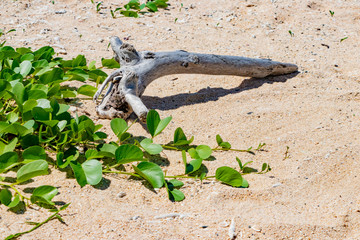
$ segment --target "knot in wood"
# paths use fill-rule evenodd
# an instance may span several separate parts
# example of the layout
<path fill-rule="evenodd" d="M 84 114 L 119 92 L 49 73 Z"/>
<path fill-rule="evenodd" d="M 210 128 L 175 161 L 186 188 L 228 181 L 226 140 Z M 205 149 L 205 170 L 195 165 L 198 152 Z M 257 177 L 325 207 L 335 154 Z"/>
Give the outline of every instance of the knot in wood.
<path fill-rule="evenodd" d="M 127 65 L 135 65 L 140 59 L 140 57 L 138 53 L 134 47 L 130 44 L 126 43 L 124 43 L 120 46 L 120 50 L 119 53 L 115 53 L 120 59 L 120 64 Z"/>

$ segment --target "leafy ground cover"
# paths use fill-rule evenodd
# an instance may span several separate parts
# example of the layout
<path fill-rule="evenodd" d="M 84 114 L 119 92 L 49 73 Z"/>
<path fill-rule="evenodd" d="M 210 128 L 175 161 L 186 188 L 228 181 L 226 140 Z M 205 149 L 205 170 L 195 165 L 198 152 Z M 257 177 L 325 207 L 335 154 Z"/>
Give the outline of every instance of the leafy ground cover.
<path fill-rule="evenodd" d="M 168 3 L 166 2 L 169 0 L 163 0 L 145 1 L 147 2 L 141 4 L 139 0 L 130 0 L 129 2 L 122 7 L 118 7 L 114 10 L 110 8 L 110 12 L 112 17 L 115 18 L 123 16 L 124 17 L 131 17 L 138 18 L 139 16 L 140 15 L 151 12 L 157 12 L 159 8 L 164 8 L 168 7 Z M 102 10 L 102 6 L 103 2 L 101 1 L 96 2 L 92 0 L 91 0 L 92 4 L 96 4 L 96 11 L 99 12 Z"/>
<path fill-rule="evenodd" d="M 106 142 L 107 134 L 101 131 L 102 125 L 97 125 L 87 115 L 73 116 L 68 111 L 72 102 L 77 99 L 84 99 L 81 95 L 92 97 L 97 89 L 93 85 L 85 84 L 86 80 L 99 84 L 108 76 L 101 68 L 116 68 L 120 66 L 114 59 L 102 59 L 102 67 L 97 68 L 94 61 L 88 63 L 84 56 L 80 55 L 68 61 L 56 56 L 53 47 L 46 46 L 34 51 L 29 48 L 14 48 L 4 45 L 0 50 L 0 168 L 0 202 L 12 210 L 24 208 L 35 204 L 55 213 L 41 223 L 35 223 L 33 228 L 28 231 L 11 235 L 6 239 L 11 239 L 32 231 L 54 218 L 64 222 L 60 214 L 70 203 L 58 207 L 51 199 L 59 193 L 56 186 L 44 185 L 38 186 L 29 193 L 24 191 L 24 185 L 30 181 L 35 181 L 37 176 L 49 174 L 49 168 L 67 172 L 69 176 L 74 178 L 81 187 L 88 185 L 98 185 L 102 180 L 104 174 L 112 173 L 128 175 L 148 183 L 153 189 L 166 188 L 170 201 L 181 201 L 186 197 L 180 189 L 185 184 L 178 179 L 193 178 L 201 181 L 212 178 L 230 186 L 247 188 L 250 184 L 243 178 L 243 174 L 254 173 L 262 174 L 271 170 L 270 166 L 264 162 L 261 171 L 248 167 L 249 162 L 243 164 L 238 157 L 239 170 L 224 166 L 217 168 L 214 176 L 209 176 L 204 162 L 212 158 L 213 151 L 235 151 L 253 154 L 263 148 L 265 144 L 261 144 L 255 149 L 234 149 L 229 142 L 224 142 L 220 135 L 216 135 L 217 147 L 213 148 L 207 145 L 191 145 L 195 137 L 186 137 L 182 128 L 176 128 L 172 142 L 159 144 L 154 141 L 155 137 L 161 133 L 171 121 L 172 117 L 161 118 L 154 109 L 148 113 L 146 124 L 150 137 L 133 136 L 129 131 L 131 126 L 124 119 L 112 119 L 111 128 L 119 141 Z M 178 175 L 169 176 L 152 160 L 165 150 L 178 151 L 183 161 L 183 168 Z M 79 81 L 85 83 L 78 88 L 69 86 L 70 81 Z M 125 169 L 124 164 L 130 164 L 131 169 Z"/>

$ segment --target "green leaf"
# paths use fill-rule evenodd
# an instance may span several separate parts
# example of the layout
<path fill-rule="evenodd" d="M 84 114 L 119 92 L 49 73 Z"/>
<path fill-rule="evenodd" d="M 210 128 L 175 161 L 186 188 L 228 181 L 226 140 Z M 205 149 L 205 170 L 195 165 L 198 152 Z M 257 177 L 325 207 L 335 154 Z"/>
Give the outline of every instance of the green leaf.
<path fill-rule="evenodd" d="M 203 159 L 196 159 L 191 161 L 189 161 L 191 162 L 187 164 L 186 167 L 185 173 L 188 174 L 192 173 L 196 171 L 201 167 Z"/>
<path fill-rule="evenodd" d="M 11 204 L 7 205 L 9 208 L 12 208 L 17 206 L 20 202 L 20 197 L 17 193 L 14 198 L 10 203 Z"/>
<path fill-rule="evenodd" d="M 84 70 L 75 68 L 77 69 L 72 69 L 67 71 L 65 75 L 65 77 L 70 77 L 66 80 L 70 81 L 73 80 L 78 80 L 83 82 L 89 78 L 89 76 Z"/>
<path fill-rule="evenodd" d="M 2 189 L 0 192 L 0 202 L 5 205 L 8 206 L 11 202 L 12 197 L 12 193 L 7 189 Z"/>
<path fill-rule="evenodd" d="M 28 61 L 33 61 L 34 59 L 34 55 L 32 53 L 28 53 L 23 55 L 22 55 L 20 59 L 21 63 L 22 62 L 27 60 Z"/>
<path fill-rule="evenodd" d="M 0 155 L 7 152 L 12 152 L 15 148 L 18 141 L 18 138 L 15 138 L 11 140 L 7 145 L 1 142 L 0 143 Z"/>
<path fill-rule="evenodd" d="M 67 125 L 67 121 L 65 120 L 61 120 L 63 121 L 59 121 L 57 125 L 59 129 L 60 132 L 62 132 L 66 126 Z"/>
<path fill-rule="evenodd" d="M 224 149 L 231 149 L 231 144 L 228 142 L 223 142 L 219 145 Z"/>
<path fill-rule="evenodd" d="M 148 138 L 141 140 L 140 144 L 149 154 L 154 155 L 158 154 L 164 149 L 158 144 L 154 144 L 152 140 Z"/>
<path fill-rule="evenodd" d="M 172 118 L 171 116 L 161 120 L 159 115 L 157 111 L 153 110 L 150 110 L 147 115 L 147 117 L 146 121 L 148 130 L 152 137 L 154 137 L 162 132 L 169 123 L 170 122 Z"/>
<path fill-rule="evenodd" d="M 136 166 L 132 165 L 136 173 L 137 173 L 143 178 L 149 182 L 153 187 L 154 188 L 160 188 L 163 186 L 164 182 L 164 175 L 162 170 L 157 164 L 150 162 L 141 162 Z"/>
<path fill-rule="evenodd" d="M 237 157 L 236 156 L 236 161 L 237 161 L 240 168 L 241 171 L 243 168 L 243 166 L 241 160 Z"/>
<path fill-rule="evenodd" d="M 196 147 L 196 151 L 197 153 L 201 159 L 206 159 L 210 157 L 212 152 L 212 150 L 209 146 L 205 145 L 200 145 Z"/>
<path fill-rule="evenodd" d="M 19 118 L 18 113 L 12 112 L 7 115 L 6 116 L 7 120 L 11 123 L 12 123 L 16 122 Z"/>
<path fill-rule="evenodd" d="M 69 105 L 63 104 L 59 104 L 59 109 L 57 113 L 55 114 L 58 115 L 59 115 L 63 113 L 67 112 L 70 107 Z"/>
<path fill-rule="evenodd" d="M 86 59 L 84 55 L 79 55 L 74 59 L 72 61 L 72 67 L 86 66 Z"/>
<path fill-rule="evenodd" d="M 116 118 L 112 120 L 111 121 L 110 125 L 112 130 L 117 137 L 120 138 L 122 134 L 126 132 L 128 129 L 129 128 L 125 120 L 124 119 Z"/>
<path fill-rule="evenodd" d="M 90 149 L 86 151 L 85 155 L 86 159 L 89 159 L 87 160 L 92 159 L 101 158 L 104 156 L 102 155 L 95 149 Z"/>
<path fill-rule="evenodd" d="M 40 76 L 40 82 L 44 84 L 48 84 L 57 81 L 62 81 L 64 76 L 64 71 L 62 69 L 58 68 L 54 68 L 50 71 L 46 72 Z"/>
<path fill-rule="evenodd" d="M 35 89 L 34 90 L 30 90 L 28 93 L 28 99 L 36 99 L 34 100 L 41 99 L 46 99 L 47 97 L 47 93 L 41 90 Z"/>
<path fill-rule="evenodd" d="M 132 9 L 139 10 L 140 8 L 140 4 L 139 0 L 131 0 L 125 5 L 124 6 L 127 10 Z"/>
<path fill-rule="evenodd" d="M 242 177 L 240 173 L 231 167 L 224 166 L 222 167 L 221 167 L 216 170 L 216 174 L 215 176 L 217 180 L 234 187 L 242 187 L 247 188 L 248 186 L 248 182 L 244 179 Z"/>
<path fill-rule="evenodd" d="M 176 201 L 177 202 L 181 201 L 185 199 L 185 196 L 182 191 L 181 191 L 177 189 L 170 190 L 168 190 L 169 199 L 172 201 Z"/>
<path fill-rule="evenodd" d="M 180 188 L 185 184 L 183 182 L 176 179 L 171 179 L 173 180 L 167 181 L 172 184 L 174 188 Z"/>
<path fill-rule="evenodd" d="M 120 13 L 121 14 L 125 16 L 125 17 L 129 17 L 138 18 L 139 16 L 139 14 L 137 12 L 129 10 L 121 10 Z"/>
<path fill-rule="evenodd" d="M 20 74 L 24 77 L 28 75 L 31 71 L 32 67 L 32 63 L 30 61 L 26 60 L 22 62 L 21 61 L 20 68 Z"/>
<path fill-rule="evenodd" d="M 46 59 L 49 63 L 52 58 L 52 54 L 53 56 L 55 53 L 54 49 L 52 47 L 48 46 L 43 46 L 45 47 L 42 47 L 33 53 L 35 57 L 35 60 Z"/>
<path fill-rule="evenodd" d="M 81 164 L 76 161 L 71 161 L 70 164 L 71 168 L 72 168 L 76 179 L 78 183 L 81 187 L 84 187 L 87 183 L 87 179 L 84 171 L 81 165 Z"/>
<path fill-rule="evenodd" d="M 79 152 L 75 150 L 75 152 L 72 152 L 72 155 L 66 154 L 66 159 L 67 160 L 63 161 L 65 154 L 62 152 L 58 152 L 56 158 L 57 161 L 56 162 L 59 168 L 64 168 L 68 166 L 72 161 L 76 161 L 77 160 L 79 156 Z"/>
<path fill-rule="evenodd" d="M 85 175 L 87 183 L 91 185 L 96 185 L 101 181 L 102 177 L 102 163 L 97 160 L 93 159 L 85 161 L 82 165 L 81 165 Z"/>
<path fill-rule="evenodd" d="M 150 1 L 146 3 L 146 7 L 147 7 L 153 12 L 157 12 L 158 10 L 158 9 L 155 3 L 151 1 Z"/>
<path fill-rule="evenodd" d="M 220 145 L 223 141 L 220 135 L 218 135 L 220 134 L 216 135 L 216 140 L 218 145 L 220 146 Z"/>
<path fill-rule="evenodd" d="M 28 99 L 27 93 L 25 89 L 25 88 L 22 83 L 18 82 L 13 86 L 12 93 L 15 95 L 16 99 L 15 99 L 18 104 L 24 104 L 22 103 Z"/>
<path fill-rule="evenodd" d="M 187 140 L 187 139 L 182 129 L 182 128 L 179 127 L 175 130 L 174 135 L 174 141 L 173 141 L 175 146 L 187 145 L 191 144 L 194 138 L 193 136 L 191 139 Z"/>
<path fill-rule="evenodd" d="M 111 58 L 113 59 L 108 59 L 102 58 L 101 63 L 102 61 L 102 66 L 108 68 L 112 69 L 113 68 L 120 68 L 120 65 L 115 59 Z"/>
<path fill-rule="evenodd" d="M 33 146 L 24 150 L 22 155 L 24 160 L 32 160 L 30 161 L 37 160 L 46 160 L 47 155 L 46 155 L 45 151 L 42 147 L 38 146 Z"/>
<path fill-rule="evenodd" d="M 219 134 L 217 136 L 216 134 L 216 139 L 218 146 L 222 147 L 224 149 L 229 149 L 231 148 L 231 144 L 228 142 L 223 142 L 223 141 Z"/>
<path fill-rule="evenodd" d="M 49 100 L 47 99 L 38 99 L 37 102 L 38 103 L 37 106 L 38 107 L 42 108 L 46 110 L 49 110 L 49 113 L 52 109 L 51 104 Z"/>
<path fill-rule="evenodd" d="M 101 148 L 100 149 L 99 154 L 100 154 L 107 157 L 114 158 L 115 158 L 115 153 L 118 147 L 119 146 L 116 146 L 112 144 L 103 144 Z"/>
<path fill-rule="evenodd" d="M 77 90 L 78 94 L 81 94 L 86 96 L 93 97 L 94 93 L 95 94 L 97 90 L 98 89 L 90 85 L 85 85 L 87 84 L 83 85 Z"/>
<path fill-rule="evenodd" d="M 148 130 L 152 137 L 154 137 L 156 129 L 160 122 L 160 117 L 157 111 L 153 110 L 150 110 L 147 115 L 147 117 L 146 121 Z"/>
<path fill-rule="evenodd" d="M 211 148 L 209 146 L 205 145 L 200 145 L 195 148 L 197 149 L 191 148 L 188 151 L 188 152 L 193 159 L 206 159 L 210 157 L 212 152 Z"/>
<path fill-rule="evenodd" d="M 186 170 L 187 162 L 186 155 L 186 151 L 184 150 L 182 150 L 182 158 L 184 165 L 184 166 Z"/>
<path fill-rule="evenodd" d="M 47 185 L 45 185 L 35 188 L 32 194 L 30 199 L 32 203 L 42 203 L 50 205 L 54 205 L 55 203 L 51 201 L 56 194 L 58 193 L 58 189 L 55 187 Z"/>
<path fill-rule="evenodd" d="M 21 125 L 17 122 L 11 124 L 3 123 L 5 122 L 0 122 L 0 133 L 10 133 L 16 135 L 23 136 L 27 134 L 32 132 L 32 129 L 28 129 L 25 127 Z"/>
<path fill-rule="evenodd" d="M 56 95 L 60 95 L 60 88 L 61 88 L 60 84 L 52 84 L 54 85 L 50 85 L 52 86 L 49 90 L 47 94 L 49 98 L 50 97 Z"/>
<path fill-rule="evenodd" d="M 140 148 L 134 145 L 128 144 L 124 144 L 117 148 L 116 152 L 115 153 L 115 158 L 117 162 L 118 163 L 123 164 L 136 161 L 142 161 L 143 159 L 143 153 Z"/>
<path fill-rule="evenodd" d="M 88 65 L 88 69 L 91 70 L 96 70 L 96 61 L 94 60 L 95 61 L 91 61 Z"/>
<path fill-rule="evenodd" d="M 173 179 L 169 181 L 165 181 L 165 185 L 168 193 L 169 199 L 172 201 L 182 201 L 185 197 L 183 193 L 179 190 L 175 188 L 179 188 L 183 186 L 183 184 L 182 182 L 175 179 Z"/>
<path fill-rule="evenodd" d="M 155 136 L 156 136 L 162 132 L 170 122 L 172 119 L 172 117 L 170 116 L 168 117 L 167 117 L 161 120 L 158 125 L 155 131 L 154 137 Z"/>
<path fill-rule="evenodd" d="M 71 203 L 68 203 L 64 205 L 65 206 L 60 207 L 60 211 L 62 211 L 66 209 Z"/>
<path fill-rule="evenodd" d="M 50 116 L 50 113 L 44 110 L 44 108 L 40 107 L 34 107 L 32 110 L 32 114 L 35 120 L 40 121 L 44 121 L 49 120 Z"/>
<path fill-rule="evenodd" d="M 21 144 L 22 148 L 27 148 L 31 146 L 37 145 L 39 144 L 39 140 L 38 136 L 33 135 L 29 134 L 25 136 L 21 139 Z"/>
<path fill-rule="evenodd" d="M 48 174 L 48 163 L 44 160 L 35 160 L 37 161 L 30 162 L 21 167 L 17 172 L 17 182 L 23 182 L 28 180 L 32 178 L 37 176 L 44 175 Z"/>

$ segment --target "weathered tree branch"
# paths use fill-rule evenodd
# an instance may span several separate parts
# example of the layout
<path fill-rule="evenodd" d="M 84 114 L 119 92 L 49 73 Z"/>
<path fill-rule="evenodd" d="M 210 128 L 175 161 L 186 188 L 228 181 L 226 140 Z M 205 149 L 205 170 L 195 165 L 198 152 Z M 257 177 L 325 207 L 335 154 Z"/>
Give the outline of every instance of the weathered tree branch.
<path fill-rule="evenodd" d="M 297 71 L 298 67 L 294 64 L 277 62 L 267 59 L 256 59 L 234 56 L 230 56 L 207 54 L 190 53 L 182 50 L 170 52 L 158 52 L 156 53 L 147 51 L 137 52 L 135 48 L 131 45 L 123 42 L 117 37 L 112 37 L 110 41 L 114 54 L 115 60 L 119 62 L 121 67 L 109 75 L 94 96 L 96 101 L 104 89 L 110 83 L 107 91 L 101 103 L 97 106 L 96 110 L 100 117 L 113 119 L 117 117 L 126 118 L 134 111 L 141 121 L 145 121 L 148 110 L 140 98 L 148 85 L 157 78 L 167 75 L 176 74 L 199 74 L 222 75 L 230 75 L 260 78 L 272 75 L 288 74 Z"/>

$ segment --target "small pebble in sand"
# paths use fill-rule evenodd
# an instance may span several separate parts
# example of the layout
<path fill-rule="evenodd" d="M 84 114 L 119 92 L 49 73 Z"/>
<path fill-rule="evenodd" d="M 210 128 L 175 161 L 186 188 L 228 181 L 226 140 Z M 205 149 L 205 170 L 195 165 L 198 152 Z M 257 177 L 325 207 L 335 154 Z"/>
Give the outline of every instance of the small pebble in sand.
<path fill-rule="evenodd" d="M 67 11 L 64 9 L 56 11 L 55 10 L 55 14 L 65 14 Z"/>
<path fill-rule="evenodd" d="M 136 220 L 141 218 L 141 217 L 137 215 L 138 216 L 134 216 L 129 219 L 131 220 Z"/>
<path fill-rule="evenodd" d="M 229 225 L 230 224 L 226 221 L 222 221 L 224 222 L 220 222 L 219 225 L 221 227 L 228 227 Z"/>
<path fill-rule="evenodd" d="M 125 192 L 121 192 L 117 194 L 118 199 L 119 198 L 122 198 L 126 196 L 126 193 Z"/>

